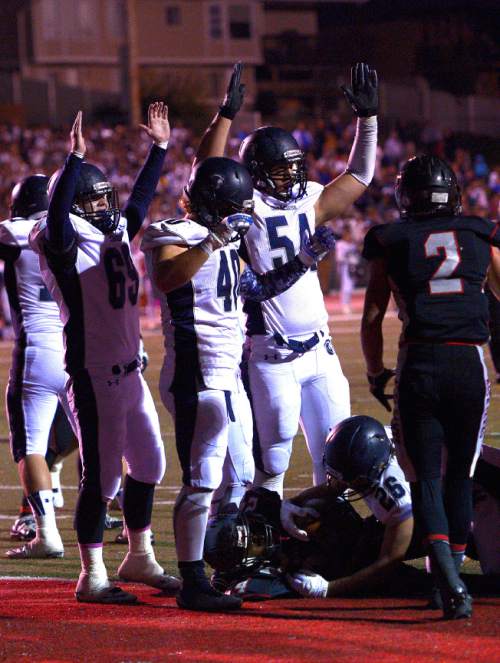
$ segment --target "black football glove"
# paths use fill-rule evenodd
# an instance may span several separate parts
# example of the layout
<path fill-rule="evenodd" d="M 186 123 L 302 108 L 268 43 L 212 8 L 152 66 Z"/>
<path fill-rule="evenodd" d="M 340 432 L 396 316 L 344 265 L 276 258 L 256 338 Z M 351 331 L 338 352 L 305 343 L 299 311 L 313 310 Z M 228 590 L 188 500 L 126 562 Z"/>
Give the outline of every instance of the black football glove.
<path fill-rule="evenodd" d="M 344 85 L 341 86 L 342 91 L 358 117 L 368 117 L 378 114 L 378 80 L 376 70 L 370 69 L 368 65 L 364 63 L 356 63 L 351 69 L 351 88 Z"/>
<path fill-rule="evenodd" d="M 367 375 L 368 380 L 370 387 L 370 391 L 375 398 L 380 402 L 387 411 L 391 412 L 391 407 L 388 400 L 394 398 L 393 394 L 385 394 L 385 388 L 389 380 L 396 375 L 395 370 L 384 368 L 380 374 L 376 376 Z"/>
<path fill-rule="evenodd" d="M 228 119 L 233 120 L 243 104 L 245 88 L 245 85 L 241 83 L 242 63 L 238 62 L 234 65 L 232 74 L 228 85 L 225 97 L 219 109 L 219 115 Z"/>

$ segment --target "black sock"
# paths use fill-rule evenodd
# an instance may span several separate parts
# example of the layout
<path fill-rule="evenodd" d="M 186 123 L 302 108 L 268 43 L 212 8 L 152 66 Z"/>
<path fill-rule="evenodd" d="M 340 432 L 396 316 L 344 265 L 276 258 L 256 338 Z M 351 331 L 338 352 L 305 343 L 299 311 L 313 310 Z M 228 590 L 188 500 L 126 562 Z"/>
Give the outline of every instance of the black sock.
<path fill-rule="evenodd" d="M 178 562 L 178 566 L 180 574 L 183 580 L 183 588 L 190 588 L 196 586 L 203 586 L 207 588 L 210 587 L 209 582 L 205 574 L 205 566 L 203 560 L 196 560 L 198 561 Z"/>

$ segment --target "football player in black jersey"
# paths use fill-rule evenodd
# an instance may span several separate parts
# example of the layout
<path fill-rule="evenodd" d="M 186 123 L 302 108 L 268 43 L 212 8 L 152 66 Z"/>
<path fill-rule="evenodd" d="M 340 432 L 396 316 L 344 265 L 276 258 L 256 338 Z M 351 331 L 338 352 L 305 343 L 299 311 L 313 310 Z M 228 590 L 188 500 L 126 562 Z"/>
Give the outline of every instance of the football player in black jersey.
<path fill-rule="evenodd" d="M 395 192 L 402 219 L 392 224 L 374 226 L 366 236 L 363 254 L 371 265 L 362 321 L 361 336 L 371 393 L 390 411 L 388 397 L 383 391 L 394 372 L 384 367 L 382 323 L 392 291 L 396 299 L 403 324 L 396 376 L 395 411 L 392 426 L 399 460 L 411 485 L 414 516 L 425 537 L 432 566 L 443 600 L 444 617 L 450 619 L 471 617 L 472 601 L 458 575 L 472 519 L 472 475 L 483 440 L 489 399 L 489 385 L 482 347 L 488 340 L 488 304 L 484 289 L 485 280 L 499 297 L 500 226 L 482 218 L 461 216 L 460 192 L 455 175 L 447 163 L 433 156 L 419 156 L 409 160 L 398 175 Z M 442 475 L 442 459 L 447 456 L 446 467 Z"/>

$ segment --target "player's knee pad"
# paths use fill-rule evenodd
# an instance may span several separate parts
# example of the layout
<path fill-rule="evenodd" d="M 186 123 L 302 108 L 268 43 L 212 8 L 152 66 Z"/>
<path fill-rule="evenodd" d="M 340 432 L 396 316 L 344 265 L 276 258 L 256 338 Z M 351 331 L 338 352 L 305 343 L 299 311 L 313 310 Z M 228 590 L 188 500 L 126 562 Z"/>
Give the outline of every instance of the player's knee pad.
<path fill-rule="evenodd" d="M 263 449 L 261 454 L 262 462 L 262 471 L 266 474 L 272 476 L 283 474 L 288 470 L 292 447 L 291 441 L 288 441 L 281 445 L 275 445 L 267 449 Z"/>

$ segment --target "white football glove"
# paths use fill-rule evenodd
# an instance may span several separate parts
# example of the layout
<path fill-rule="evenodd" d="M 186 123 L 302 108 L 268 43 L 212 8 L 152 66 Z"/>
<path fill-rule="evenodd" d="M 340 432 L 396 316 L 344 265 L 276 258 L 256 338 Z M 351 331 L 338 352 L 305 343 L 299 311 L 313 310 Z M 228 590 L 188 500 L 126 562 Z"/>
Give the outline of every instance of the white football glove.
<path fill-rule="evenodd" d="M 319 518 L 319 514 L 315 509 L 308 507 L 300 507 L 287 500 L 284 500 L 281 505 L 280 516 L 282 526 L 290 535 L 302 541 L 308 541 L 309 539 L 306 531 L 298 527 L 295 521 L 295 517 L 311 517 L 316 519 Z"/>
<path fill-rule="evenodd" d="M 325 598 L 327 595 L 329 583 L 321 576 L 310 571 L 302 570 L 286 576 L 286 578 L 291 588 L 303 596 L 311 598 Z"/>
<path fill-rule="evenodd" d="M 333 230 L 327 226 L 322 225 L 317 228 L 315 233 L 310 238 L 308 234 L 304 236 L 298 256 L 302 263 L 309 267 L 320 261 L 335 247 L 336 240 Z"/>

